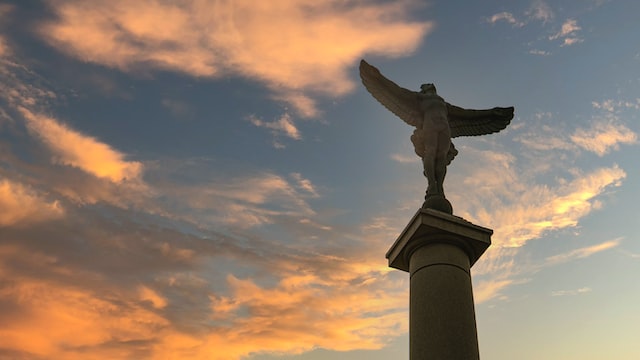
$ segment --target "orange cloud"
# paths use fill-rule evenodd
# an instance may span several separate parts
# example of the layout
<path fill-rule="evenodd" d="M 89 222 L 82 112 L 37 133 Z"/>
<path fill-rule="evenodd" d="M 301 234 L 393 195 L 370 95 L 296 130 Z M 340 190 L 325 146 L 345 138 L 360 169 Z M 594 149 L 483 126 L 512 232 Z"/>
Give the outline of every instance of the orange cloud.
<path fill-rule="evenodd" d="M 241 280 L 232 276 L 228 278 L 232 291 L 232 297 L 212 298 L 213 313 L 226 319 L 235 319 L 229 327 L 233 328 L 228 337 L 228 341 L 239 344 L 246 336 L 253 341 L 244 341 L 245 355 L 254 352 L 300 353 L 318 347 L 342 351 L 357 349 L 377 349 L 386 345 L 388 336 L 407 331 L 406 292 L 398 289 L 390 289 L 384 278 L 369 282 L 355 284 L 348 280 L 332 280 L 322 279 L 312 274 L 284 276 L 276 287 L 268 288 L 262 287 L 250 280 Z"/>
<path fill-rule="evenodd" d="M 167 304 L 167 299 L 160 295 L 155 291 L 147 286 L 141 285 L 138 289 L 139 296 L 140 300 L 150 302 L 154 308 L 159 309 L 163 309 Z"/>
<path fill-rule="evenodd" d="M 513 280 L 507 279 L 503 280 L 485 281 L 481 282 L 474 287 L 474 303 L 479 304 L 485 302 L 499 295 L 501 290 L 513 284 Z"/>
<path fill-rule="evenodd" d="M 208 77 L 231 73 L 262 81 L 273 90 L 276 98 L 285 99 L 303 116 L 315 116 L 318 112 L 309 94 L 319 94 L 333 96 L 344 94 L 355 87 L 349 72 L 357 60 L 365 54 L 379 54 L 389 56 L 399 56 L 412 52 L 432 27 L 432 23 L 407 20 L 415 4 L 411 1 L 398 1 L 387 3 L 344 2 L 336 0 L 317 2 L 298 0 L 271 2 L 259 2 L 247 0 L 168 3 L 148 0 L 134 2 L 123 0 L 93 1 L 89 4 L 83 1 L 53 1 L 49 2 L 58 17 L 40 26 L 40 33 L 50 44 L 77 58 L 127 71 L 134 71 L 148 65 L 161 69 Z"/>
<path fill-rule="evenodd" d="M 49 282 L 16 274 L 0 286 L 0 299 L 2 303 L 12 308 L 12 315 L 3 320 L 3 325 L 0 329 L 0 349 L 9 349 L 33 357 L 42 357 L 62 359 L 111 358 L 129 358 L 132 354 L 132 349 L 121 348 L 115 345 L 119 343 L 142 342 L 154 338 L 157 331 L 167 326 L 168 321 L 132 300 L 120 297 L 116 292 L 105 289 L 105 293 L 97 294 L 87 289 Z M 13 255 L 26 256 L 31 255 L 18 252 Z M 111 342 L 114 346 L 100 346 Z M 0 268 L 4 275 L 8 275 L 5 269 Z"/>
<path fill-rule="evenodd" d="M 142 164 L 138 162 L 124 161 L 124 155 L 112 149 L 109 145 L 102 143 L 91 137 L 80 133 L 62 124 L 50 117 L 40 114 L 36 114 L 23 107 L 18 108 L 26 120 L 27 128 L 42 140 L 51 150 L 55 155 L 55 162 L 79 168 L 100 178 L 106 178 L 117 183 L 127 180 L 135 180 L 140 177 L 142 170 Z"/>
<path fill-rule="evenodd" d="M 575 179 L 559 181 L 555 187 L 532 183 L 526 179 L 527 175 L 519 170 L 515 165 L 515 158 L 509 154 L 492 151 L 484 151 L 473 153 L 467 152 L 468 156 L 474 156 L 472 173 L 465 179 L 463 184 L 453 182 L 454 187 L 475 188 L 476 192 L 453 191 L 452 203 L 458 204 L 457 209 L 462 216 L 475 222 L 493 228 L 495 232 L 493 239 L 494 246 L 518 247 L 548 231 L 576 226 L 579 220 L 600 205 L 593 200 L 611 186 L 619 186 L 626 175 L 625 171 L 615 165 L 609 168 L 600 168 L 588 174 L 574 173 Z M 455 200 L 459 193 L 465 193 L 465 199 Z"/>
<path fill-rule="evenodd" d="M 48 357 L 62 360 L 112 358 L 237 360 L 256 353 L 296 354 L 320 347 L 334 350 L 377 349 L 386 345 L 390 339 L 407 331 L 407 283 L 388 273 L 383 259 L 369 260 L 303 255 L 276 257 L 275 269 L 261 268 L 260 272 L 278 280 L 267 286 L 254 279 L 227 275 L 228 292 L 223 293 L 220 285 L 200 276 L 202 268 L 189 268 L 184 273 L 168 271 L 167 261 L 154 261 L 149 273 L 141 273 L 134 263 L 141 254 L 145 261 L 157 256 L 169 257 L 162 246 L 159 252 L 135 251 L 139 238 L 153 235 L 145 233 L 122 239 L 101 229 L 96 234 L 109 237 L 95 239 L 82 232 L 82 257 L 97 257 L 117 255 L 119 264 L 129 269 L 125 274 L 99 271 L 105 263 L 99 261 L 71 259 L 77 256 L 64 251 L 45 252 L 32 248 L 26 248 L 21 235 L 29 232 L 16 233 L 17 245 L 0 244 L 0 276 L 8 281 L 0 282 L 0 317 L 4 323 L 0 330 L 0 358 L 6 350 L 26 358 Z M 153 275 L 156 279 L 152 284 L 128 282 L 135 277 Z M 158 271 L 164 271 L 166 279 L 158 275 Z M 91 264 L 90 268 L 77 266 Z"/>
<path fill-rule="evenodd" d="M 6 44 L 6 41 L 2 35 L 0 35 L 0 57 L 4 56 L 9 53 L 10 50 Z"/>
<path fill-rule="evenodd" d="M 0 227 L 21 224 L 30 224 L 36 222 L 48 220 L 57 219 L 64 215 L 64 210 L 58 201 L 49 201 L 32 189 L 19 183 L 4 179 L 0 181 Z"/>
<path fill-rule="evenodd" d="M 0 4 L 0 20 L 5 24 L 10 21 L 9 15 L 13 10 L 13 5 L 2 3 L 4 4 Z M 0 33 L 0 57 L 10 54 L 10 50 L 7 44 L 5 37 Z"/>

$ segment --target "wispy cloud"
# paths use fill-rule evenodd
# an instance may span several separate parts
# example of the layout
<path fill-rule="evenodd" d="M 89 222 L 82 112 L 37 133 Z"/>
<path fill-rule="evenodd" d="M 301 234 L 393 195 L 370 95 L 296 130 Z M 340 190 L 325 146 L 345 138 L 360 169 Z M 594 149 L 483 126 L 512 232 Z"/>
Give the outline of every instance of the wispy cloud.
<path fill-rule="evenodd" d="M 637 142 L 637 134 L 626 126 L 618 113 L 620 108 L 634 108 L 636 102 L 607 100 L 593 103 L 594 108 L 605 110 L 604 117 L 599 114 L 593 116 L 590 128 L 576 128 L 571 135 L 566 135 L 564 131 L 558 131 L 558 124 L 552 126 L 544 124 L 539 125 L 522 135 L 518 135 L 515 139 L 531 150 L 543 151 L 560 150 L 578 152 L 585 150 L 595 153 L 599 156 L 603 156 L 611 151 L 619 150 L 620 145 L 625 144 L 629 145 Z M 551 118 L 551 114 L 536 118 L 540 120 L 544 118 Z"/>
<path fill-rule="evenodd" d="M 400 163 L 416 163 L 420 161 L 418 157 L 409 155 L 394 153 L 389 157 L 393 160 Z"/>
<path fill-rule="evenodd" d="M 562 39 L 563 42 L 561 46 L 568 46 L 585 41 L 582 38 L 578 37 L 577 32 L 581 30 L 581 28 L 577 23 L 576 19 L 567 19 L 561 27 L 560 31 L 549 37 L 549 41 L 550 40 Z"/>
<path fill-rule="evenodd" d="M 479 304 L 485 302 L 496 297 L 500 296 L 502 290 L 513 284 L 513 280 L 509 279 L 504 280 L 486 281 L 481 282 L 474 286 L 474 303 Z"/>
<path fill-rule="evenodd" d="M 635 101 L 625 100 L 621 100 L 607 99 L 600 102 L 596 101 L 592 101 L 592 106 L 596 109 L 601 109 L 613 114 L 613 113 L 617 113 L 622 109 L 626 108 L 631 109 L 636 109 L 636 110 L 640 109 L 640 98 L 636 98 Z"/>
<path fill-rule="evenodd" d="M 472 197 L 467 197 L 467 203 L 476 205 L 472 214 L 465 209 L 463 213 L 468 218 L 477 219 L 478 223 L 486 224 L 495 229 L 494 246 L 523 246 L 527 241 L 538 238 L 545 232 L 578 225 L 578 220 L 591 212 L 598 205 L 592 200 L 610 186 L 619 186 L 626 173 L 617 166 L 608 168 L 602 168 L 587 174 L 581 174 L 572 181 L 559 184 L 552 188 L 544 185 L 525 183 L 523 179 L 512 170 L 503 168 L 501 172 L 492 173 L 508 174 L 505 180 L 493 181 L 479 174 L 478 178 L 474 179 L 474 183 L 483 184 L 485 196 L 480 195 L 476 200 Z"/>
<path fill-rule="evenodd" d="M 529 53 L 535 55 L 546 56 L 551 55 L 551 52 L 545 50 L 533 49 L 529 51 Z"/>
<path fill-rule="evenodd" d="M 541 0 L 534 0 L 531 5 L 529 9 L 525 13 L 525 15 L 534 20 L 538 20 L 544 23 L 551 21 L 555 17 L 554 13 L 549 5 L 545 1 Z"/>
<path fill-rule="evenodd" d="M 595 153 L 599 156 L 603 156 L 612 150 L 618 150 L 620 144 L 633 144 L 637 142 L 637 134 L 624 125 L 608 122 L 599 122 L 593 124 L 591 128 L 587 129 L 578 129 L 570 138 L 575 144 L 584 149 Z"/>
<path fill-rule="evenodd" d="M 182 120 L 189 119 L 193 114 L 193 110 L 191 106 L 186 102 L 181 100 L 165 98 L 161 101 L 161 105 L 168 109 L 173 115 L 177 119 Z"/>
<path fill-rule="evenodd" d="M 298 188 L 306 192 L 312 196 L 313 197 L 319 197 L 319 195 L 315 185 L 308 179 L 304 178 L 301 173 L 292 173 L 291 176 L 295 181 Z"/>
<path fill-rule="evenodd" d="M 106 178 L 117 183 L 124 181 L 138 180 L 142 171 L 142 164 L 134 161 L 126 161 L 123 154 L 119 153 L 106 144 L 99 141 L 92 137 L 85 135 L 66 126 L 51 117 L 40 114 L 36 114 L 21 106 L 20 111 L 26 120 L 27 127 L 33 134 L 37 136 L 50 148 L 54 155 L 53 161 L 62 164 L 79 168 L 100 178 Z"/>
<path fill-rule="evenodd" d="M 285 99 L 303 116 L 313 116 L 318 113 L 312 95 L 334 96 L 353 90 L 354 84 L 348 71 L 364 53 L 391 56 L 401 56 L 413 51 L 432 27 L 431 23 L 410 20 L 411 11 L 415 5 L 411 2 L 374 3 L 331 1 L 312 3 L 305 1 L 289 1 L 276 4 L 260 4 L 247 0 L 230 2 L 202 1 L 177 4 L 152 1 L 95 1 L 88 7 L 84 1 L 49 2 L 58 17 L 39 26 L 40 33 L 49 43 L 68 54 L 84 60 L 128 71 L 136 71 L 146 66 L 180 72 L 196 76 L 214 77 L 230 73 L 241 75 L 263 82 L 272 90 L 276 98 Z"/>
<path fill-rule="evenodd" d="M 523 27 L 532 20 L 539 21 L 546 23 L 550 21 L 554 18 L 554 14 L 550 6 L 544 0 L 534 0 L 529 8 L 524 13 L 525 20 L 520 20 L 511 12 L 506 11 L 494 14 L 486 20 L 492 24 L 503 21 L 508 23 L 516 27 Z"/>
<path fill-rule="evenodd" d="M 594 245 L 586 247 L 573 250 L 569 252 L 548 257 L 546 260 L 547 264 L 553 265 L 570 261 L 571 260 L 585 258 L 597 253 L 616 247 L 621 244 L 622 238 L 618 238 L 611 240 L 607 241 Z"/>
<path fill-rule="evenodd" d="M 293 122 L 290 115 L 288 113 L 284 113 L 279 119 L 272 121 L 265 121 L 259 118 L 254 115 L 249 116 L 249 121 L 254 125 L 259 127 L 263 127 L 271 130 L 274 137 L 274 146 L 278 148 L 284 147 L 285 146 L 278 141 L 278 135 L 283 135 L 289 138 L 296 140 L 301 140 L 302 138 L 300 132 Z"/>
<path fill-rule="evenodd" d="M 254 172 L 235 176 L 205 173 L 200 169 L 204 162 L 196 161 L 192 163 L 186 162 L 172 169 L 171 165 L 163 164 L 163 171 L 152 169 L 149 176 L 172 176 L 166 173 L 168 167 L 173 172 L 183 172 L 192 176 L 182 176 L 182 181 L 189 185 L 165 181 L 154 184 L 155 191 L 164 194 L 171 194 L 160 201 L 163 207 L 171 209 L 171 216 L 205 225 L 209 224 L 224 225 L 247 228 L 273 223 L 282 218 L 293 219 L 297 224 L 300 219 L 316 215 L 308 200 L 319 196 L 318 191 L 312 182 L 299 173 L 292 173 L 289 178 L 270 171 Z"/>
<path fill-rule="evenodd" d="M 515 27 L 521 27 L 525 25 L 525 23 L 516 19 L 516 18 L 512 13 L 508 12 L 501 12 L 493 15 L 489 18 L 487 20 L 489 23 L 494 24 L 503 21 L 513 25 Z"/>
<path fill-rule="evenodd" d="M 46 81 L 18 60 L 12 55 L 0 61 L 0 74 L 4 78 L 0 85 L 0 102 L 4 105 L 0 117 L 12 124 L 7 129 L 14 137 L 9 138 L 10 143 L 16 139 L 21 139 L 23 144 L 11 143 L 17 146 L 28 144 L 30 157 L 26 157 L 15 154 L 8 144 L 0 144 L 8 148 L 0 156 L 4 163 L 3 169 L 10 179 L 15 179 L 16 171 L 22 173 L 19 182 L 39 193 L 45 193 L 53 199 L 61 200 L 65 198 L 79 204 L 92 204 L 103 201 L 122 207 L 128 206 L 136 202 L 148 189 L 142 179 L 143 167 L 140 162 L 127 160 L 127 156 L 109 145 L 93 137 L 76 130 L 51 114 L 51 106 L 59 101 L 59 96 L 51 90 Z"/>
<path fill-rule="evenodd" d="M 552 291 L 551 296 L 567 296 L 567 295 L 571 296 L 575 295 L 584 294 L 592 291 L 592 289 L 588 287 L 584 287 L 582 288 L 570 290 L 560 290 Z"/>

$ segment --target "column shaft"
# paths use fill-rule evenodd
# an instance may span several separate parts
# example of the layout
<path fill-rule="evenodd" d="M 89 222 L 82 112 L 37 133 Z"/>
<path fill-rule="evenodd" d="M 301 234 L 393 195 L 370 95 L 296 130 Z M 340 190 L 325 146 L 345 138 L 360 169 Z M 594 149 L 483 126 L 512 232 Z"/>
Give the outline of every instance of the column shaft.
<path fill-rule="evenodd" d="M 428 243 L 412 252 L 409 262 L 410 271 L 410 360 L 468 360 L 479 359 L 478 343 L 470 271 L 469 257 L 460 247 L 447 243 Z"/>

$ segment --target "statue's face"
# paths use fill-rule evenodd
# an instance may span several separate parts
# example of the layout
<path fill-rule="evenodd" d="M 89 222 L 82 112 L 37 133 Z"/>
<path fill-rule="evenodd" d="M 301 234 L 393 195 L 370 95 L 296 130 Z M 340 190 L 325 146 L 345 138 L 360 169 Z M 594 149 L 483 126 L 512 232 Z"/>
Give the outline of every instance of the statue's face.
<path fill-rule="evenodd" d="M 436 89 L 434 85 L 435 84 L 430 83 L 426 84 L 422 84 L 421 87 L 421 92 L 424 93 L 436 93 Z"/>

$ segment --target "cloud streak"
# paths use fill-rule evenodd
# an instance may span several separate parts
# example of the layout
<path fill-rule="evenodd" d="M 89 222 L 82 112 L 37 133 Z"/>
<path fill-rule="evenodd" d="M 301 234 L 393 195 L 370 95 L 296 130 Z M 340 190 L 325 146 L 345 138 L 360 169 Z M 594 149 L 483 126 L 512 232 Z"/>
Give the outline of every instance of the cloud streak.
<path fill-rule="evenodd" d="M 548 265 L 553 265 L 567 262 L 571 260 L 585 258 L 597 253 L 616 247 L 621 244 L 622 238 L 615 239 L 598 244 L 573 250 L 569 252 L 552 256 L 546 259 Z"/>
<path fill-rule="evenodd" d="M 206 1 L 175 3 L 166 3 L 154 1 L 93 1 L 90 7 L 83 1 L 60 2 L 51 0 L 49 4 L 58 17 L 54 20 L 39 25 L 39 32 L 46 41 L 67 54 L 83 60 L 131 72 L 150 66 L 154 68 L 175 71 L 199 77 L 214 77 L 230 74 L 243 76 L 263 82 L 273 91 L 274 97 L 288 102 L 303 116 L 314 116 L 319 114 L 311 95 L 334 96 L 344 94 L 353 89 L 354 85 L 348 73 L 354 62 L 365 54 L 377 54 L 395 57 L 412 52 L 432 27 L 431 23 L 408 20 L 415 5 L 409 1 L 378 3 L 328 1 L 313 3 L 301 0 L 259 4 L 254 1 Z"/>
<path fill-rule="evenodd" d="M 474 175 L 465 180 L 465 187 L 475 187 L 481 189 L 478 193 L 465 197 L 466 201 L 460 201 L 461 204 L 469 204 L 466 209 L 460 209 L 462 215 L 479 223 L 486 224 L 494 229 L 496 234 L 493 239 L 494 246 L 520 247 L 530 240 L 538 238 L 547 231 L 576 226 L 579 220 L 599 205 L 592 200 L 610 186 L 619 186 L 626 173 L 617 166 L 599 169 L 587 174 L 579 174 L 574 180 L 562 183 L 552 188 L 545 185 L 526 182 L 513 166 L 515 159 L 506 154 L 491 152 L 485 152 L 475 161 L 477 169 Z M 477 166 L 481 162 L 487 166 Z M 503 174 L 500 178 L 494 174 Z"/>
<path fill-rule="evenodd" d="M 124 160 L 124 155 L 114 150 L 109 146 L 91 137 L 69 128 L 50 117 L 34 113 L 23 107 L 19 107 L 20 111 L 26 120 L 27 127 L 32 133 L 41 139 L 54 155 L 53 162 L 76 167 L 100 178 L 106 178 L 116 183 L 130 180 L 139 180 L 142 170 L 142 163 Z"/>

